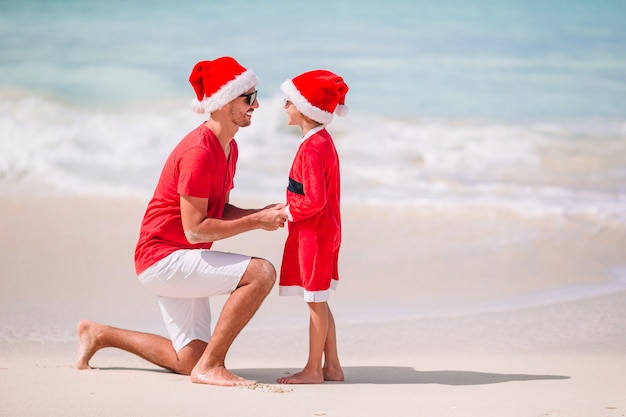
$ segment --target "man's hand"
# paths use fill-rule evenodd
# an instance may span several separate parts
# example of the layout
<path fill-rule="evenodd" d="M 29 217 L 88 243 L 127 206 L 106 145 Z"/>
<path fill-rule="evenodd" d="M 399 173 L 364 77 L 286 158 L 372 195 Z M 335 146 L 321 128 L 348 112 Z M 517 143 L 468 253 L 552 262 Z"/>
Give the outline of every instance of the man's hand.
<path fill-rule="evenodd" d="M 283 204 L 272 204 L 267 206 L 263 209 L 257 213 L 261 224 L 261 229 L 269 231 L 273 231 L 283 227 L 287 217 L 283 209 L 284 209 L 285 205 Z"/>

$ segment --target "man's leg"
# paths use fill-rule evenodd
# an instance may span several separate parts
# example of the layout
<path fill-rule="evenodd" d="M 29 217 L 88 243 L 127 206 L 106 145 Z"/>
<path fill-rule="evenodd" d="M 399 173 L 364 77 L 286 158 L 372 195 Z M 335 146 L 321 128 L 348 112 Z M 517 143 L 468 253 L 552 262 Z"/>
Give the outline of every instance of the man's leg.
<path fill-rule="evenodd" d="M 88 362 L 99 349 L 110 347 L 121 349 L 134 354 L 154 364 L 178 373 L 189 375 L 191 371 L 207 346 L 205 342 L 195 340 L 191 342 L 177 353 L 174 349 L 170 340 L 157 335 L 117 328 L 89 321 L 83 320 L 78 324 L 77 331 L 79 340 L 78 353 L 76 364 L 77 369 L 92 369 Z"/>
<path fill-rule="evenodd" d="M 212 336 L 204 352 L 191 372 L 191 380 L 196 383 L 201 383 L 226 386 L 241 385 L 250 385 L 256 383 L 237 376 L 228 371 L 225 366 L 225 356 L 236 337 L 253 316 L 274 285 L 276 278 L 276 272 L 271 263 L 263 259 L 252 258 L 236 289 L 228 298 L 221 313 Z"/>

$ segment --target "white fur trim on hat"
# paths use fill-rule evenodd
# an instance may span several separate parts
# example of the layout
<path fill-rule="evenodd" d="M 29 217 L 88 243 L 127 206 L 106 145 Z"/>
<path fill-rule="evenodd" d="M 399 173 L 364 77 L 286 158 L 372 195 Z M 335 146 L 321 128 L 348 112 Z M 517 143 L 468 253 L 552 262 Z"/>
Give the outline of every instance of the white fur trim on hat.
<path fill-rule="evenodd" d="M 192 102 L 192 109 L 197 113 L 211 113 L 221 108 L 250 89 L 258 84 L 258 78 L 252 71 L 247 70 L 238 76 L 224 85 L 215 93 L 209 97 L 205 97 L 201 102 L 196 97 Z"/>
<path fill-rule="evenodd" d="M 330 123 L 333 119 L 333 114 L 312 105 L 300 92 L 296 87 L 290 78 L 281 84 L 281 90 L 302 114 L 319 123 L 326 125 Z"/>

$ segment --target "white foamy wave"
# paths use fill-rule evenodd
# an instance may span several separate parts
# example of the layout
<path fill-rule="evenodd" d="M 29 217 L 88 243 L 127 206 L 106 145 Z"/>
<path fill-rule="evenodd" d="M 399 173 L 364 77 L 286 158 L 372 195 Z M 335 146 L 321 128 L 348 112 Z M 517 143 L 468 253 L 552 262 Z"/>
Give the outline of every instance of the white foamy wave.
<path fill-rule="evenodd" d="M 397 120 L 356 114 L 334 119 L 329 129 L 335 139 L 342 163 L 342 198 L 353 204 L 410 205 L 441 207 L 481 206 L 513 209 L 525 215 L 584 215 L 621 223 L 626 222 L 626 124 L 622 122 L 586 121 L 545 124 L 506 124 L 491 122 L 436 120 Z M 151 194 L 163 163 L 176 143 L 204 119 L 191 111 L 184 100 L 132 108 L 103 110 L 77 107 L 49 99 L 21 96 L 0 97 L 0 182 L 17 184 L 27 180 L 44 182 L 58 191 L 79 194 Z M 280 98 L 260 98 L 261 106 L 254 115 L 252 126 L 239 131 L 240 160 L 236 180 L 235 196 L 275 201 L 283 200 L 288 171 L 299 142 L 299 129 L 287 126 Z"/>
<path fill-rule="evenodd" d="M 374 120 L 362 118 L 339 125 L 337 140 L 343 163 L 344 194 L 349 201 L 382 205 L 393 204 L 433 207 L 475 207 L 512 209 L 524 216 L 542 216 L 546 215 L 575 216 L 582 215 L 600 220 L 621 223 L 626 222 L 626 124 L 619 122 L 603 122 L 595 121 L 546 124 L 506 125 L 498 123 L 418 120 L 414 121 Z"/>
<path fill-rule="evenodd" d="M 0 178 L 4 181 L 15 181 L 26 178 L 43 181 L 59 190 L 80 193 L 110 193 L 136 191 L 140 192 L 153 186 L 160 166 L 178 137 L 183 134 L 189 125 L 188 111 L 156 108 L 145 110 L 108 111 L 82 109 L 35 97 L 25 97 L 1 101 L 0 132 Z"/>

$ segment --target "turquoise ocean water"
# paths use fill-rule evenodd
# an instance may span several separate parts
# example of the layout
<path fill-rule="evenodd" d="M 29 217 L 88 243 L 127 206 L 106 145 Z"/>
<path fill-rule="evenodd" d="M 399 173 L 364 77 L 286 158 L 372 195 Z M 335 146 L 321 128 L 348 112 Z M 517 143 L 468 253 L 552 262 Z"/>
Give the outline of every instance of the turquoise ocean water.
<path fill-rule="evenodd" d="M 619 0 L 481 1 L 446 0 L 435 2 L 422 0 L 360 1 L 320 1 L 315 3 L 292 1 L 169 2 L 165 1 L 1 0 L 0 5 L 0 74 L 2 87 L 21 89 L 78 105 L 116 105 L 189 96 L 186 76 L 196 61 L 231 54 L 260 75 L 262 92 L 268 97 L 278 92 L 278 83 L 300 71 L 318 67 L 331 68 L 346 77 L 352 87 L 350 98 L 354 111 L 387 116 L 473 118 L 520 120 L 550 120 L 597 117 L 626 118 L 626 5 Z"/>

